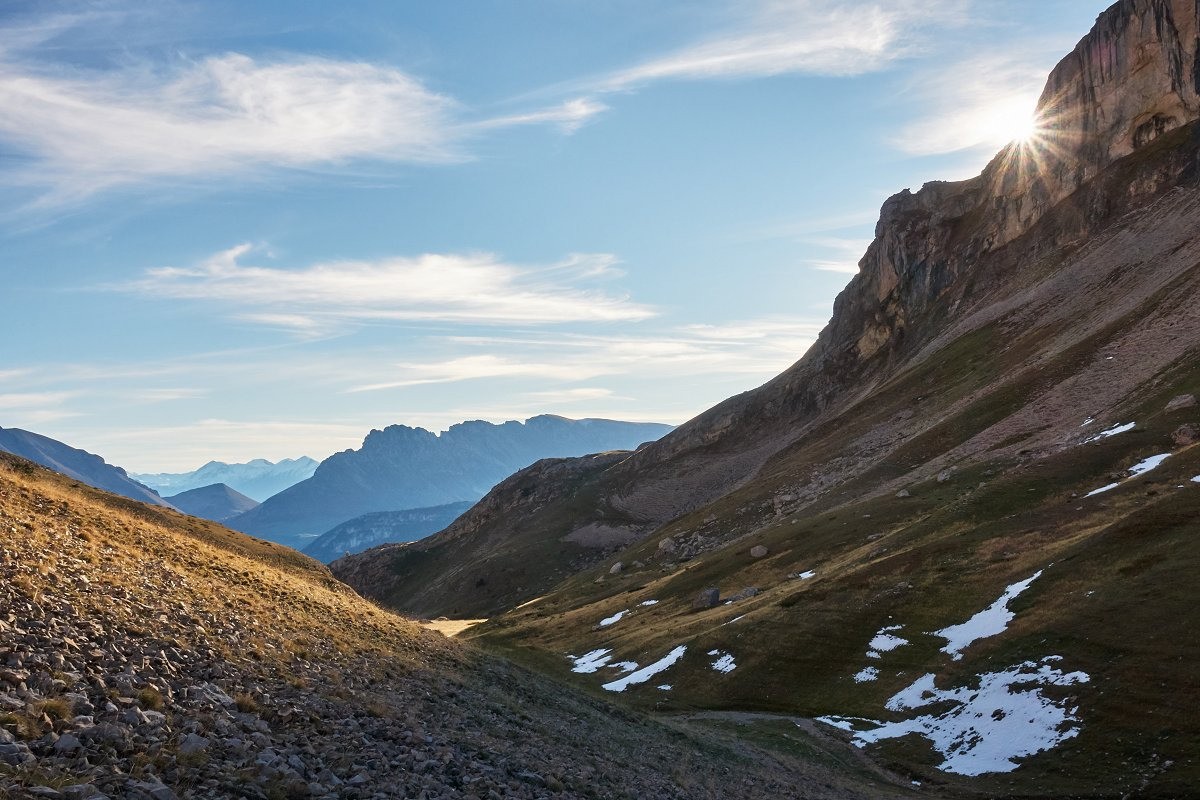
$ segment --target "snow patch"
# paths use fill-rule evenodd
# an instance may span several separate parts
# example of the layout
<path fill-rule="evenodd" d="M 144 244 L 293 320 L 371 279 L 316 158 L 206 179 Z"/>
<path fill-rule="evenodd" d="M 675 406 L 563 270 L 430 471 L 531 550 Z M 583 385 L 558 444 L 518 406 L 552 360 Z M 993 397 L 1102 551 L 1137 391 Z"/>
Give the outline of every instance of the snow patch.
<path fill-rule="evenodd" d="M 673 688 L 671 687 L 673 686 L 665 684 L 663 685 L 658 685 L 656 688 L 663 691 L 669 691 Z"/>
<path fill-rule="evenodd" d="M 816 573 L 812 570 L 802 572 L 798 574 L 799 579 L 805 580 L 813 578 Z"/>
<path fill-rule="evenodd" d="M 1131 423 L 1119 424 L 1108 429 L 1104 430 L 1085 440 L 1085 443 L 1097 441 L 1101 439 L 1113 436 L 1131 430 L 1136 426 L 1136 422 L 1129 422 Z"/>
<path fill-rule="evenodd" d="M 573 661 L 572 672 L 583 674 L 593 673 L 597 671 L 611 660 L 611 649 L 597 649 L 578 657 L 571 655 L 566 656 Z"/>
<path fill-rule="evenodd" d="M 888 652 L 909 643 L 907 639 L 892 635 L 892 632 L 900 630 L 903 626 L 899 625 L 895 625 L 881 628 L 868 645 L 873 651 L 880 652 Z"/>
<path fill-rule="evenodd" d="M 606 627 L 614 624 L 622 619 L 625 615 L 629 613 L 629 610 L 622 610 L 613 615 L 602 620 L 598 623 L 599 627 Z"/>
<path fill-rule="evenodd" d="M 714 649 L 707 654 L 717 658 L 712 664 L 712 670 L 723 673 L 728 673 L 734 670 L 736 666 L 734 658 L 731 654 Z"/>
<path fill-rule="evenodd" d="M 899 712 L 946 703 L 957 704 L 951 710 L 895 722 L 877 722 L 851 717 L 817 717 L 817 721 L 854 733 L 852 741 L 859 746 L 914 733 L 929 739 L 945 759 L 938 769 L 971 777 L 991 772 L 1010 772 L 1020 765 L 1015 759 L 1047 750 L 1078 734 L 1077 710 L 1043 695 L 1042 687 L 1077 685 L 1091 680 L 1084 672 L 1064 673 L 1052 664 L 1062 658 L 1049 655 L 1040 662 L 1027 661 L 1004 671 L 980 675 L 978 688 L 937 689 L 932 673 L 925 675 L 887 701 L 886 708 Z M 855 723 L 877 726 L 861 731 Z"/>
<path fill-rule="evenodd" d="M 1200 483 L 1200 475 L 1198 475 L 1191 478 L 1190 481 L 1194 483 Z"/>
<path fill-rule="evenodd" d="M 1139 462 L 1130 468 L 1131 477 L 1135 477 L 1150 471 L 1158 466 L 1172 454 L 1164 453 L 1151 456 Z"/>
<path fill-rule="evenodd" d="M 639 666 L 636 662 L 626 661 L 607 665 L 609 669 L 615 669 L 625 673 L 633 672 L 638 669 Z"/>
<path fill-rule="evenodd" d="M 740 615 L 722 624 L 727 625 L 737 622 L 745 617 L 747 615 Z"/>
<path fill-rule="evenodd" d="M 1088 416 L 1082 423 L 1079 427 L 1085 427 L 1091 424 L 1095 421 L 1094 417 Z"/>
<path fill-rule="evenodd" d="M 1024 591 L 1043 573 L 1039 569 L 1035 574 L 1024 580 L 1008 586 L 1003 594 L 992 605 L 976 614 L 966 622 L 933 632 L 933 634 L 946 639 L 948 643 L 941 651 L 950 654 L 955 661 L 962 659 L 962 650 L 977 640 L 993 636 L 1003 632 L 1014 617 L 1014 613 L 1008 610 L 1007 605 Z"/>
<path fill-rule="evenodd" d="M 1156 468 L 1172 454 L 1165 453 L 1151 456 L 1146 458 L 1134 465 L 1129 470 L 1129 478 L 1137 477 Z M 1121 482 L 1117 482 L 1103 486 L 1084 495 L 1085 498 L 1109 491 L 1119 486 Z"/>
<path fill-rule="evenodd" d="M 644 601 L 639 604 L 640 606 L 647 607 L 655 605 L 659 603 L 660 601 L 656 599 L 653 599 Z"/>
<path fill-rule="evenodd" d="M 868 666 L 854 675 L 853 678 L 856 683 L 873 682 L 879 677 L 879 670 L 872 666 Z"/>
<path fill-rule="evenodd" d="M 631 685 L 642 684 L 655 675 L 667 669 L 678 661 L 683 656 L 687 649 L 686 645 L 679 645 L 661 659 L 622 678 L 602 685 L 605 690 L 616 692 L 622 692 Z"/>

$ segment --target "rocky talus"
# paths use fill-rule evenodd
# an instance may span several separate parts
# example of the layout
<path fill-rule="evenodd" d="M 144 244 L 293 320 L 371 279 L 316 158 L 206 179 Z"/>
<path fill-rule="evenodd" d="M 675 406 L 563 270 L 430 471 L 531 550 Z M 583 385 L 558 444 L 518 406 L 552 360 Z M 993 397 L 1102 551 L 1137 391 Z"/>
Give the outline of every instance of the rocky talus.
<path fill-rule="evenodd" d="M 207 523 L 81 488 L 17 458 L 0 458 L 0 773 L 0 798 L 276 798 L 875 797 L 879 791 L 856 789 L 831 772 L 655 722 L 574 693 L 369 605 L 337 583 L 315 561 Z"/>

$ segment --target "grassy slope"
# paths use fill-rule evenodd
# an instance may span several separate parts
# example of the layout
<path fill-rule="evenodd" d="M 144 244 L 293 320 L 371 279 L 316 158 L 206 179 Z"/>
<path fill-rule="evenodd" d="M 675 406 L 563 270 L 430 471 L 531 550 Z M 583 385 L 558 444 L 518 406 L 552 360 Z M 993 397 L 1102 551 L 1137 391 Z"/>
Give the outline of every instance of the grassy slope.
<path fill-rule="evenodd" d="M 193 655 L 202 682 L 206 663 L 226 664 L 276 734 L 294 730 L 322 750 L 321 738 L 350 715 L 378 728 L 374 737 L 400 736 L 405 728 L 426 731 L 440 754 L 449 746 L 467 762 L 535 770 L 559 787 L 560 797 L 774 797 L 796 792 L 807 796 L 892 797 L 895 790 L 873 773 L 843 769 L 836 757 L 821 763 L 797 756 L 831 749 L 819 743 L 775 754 L 691 725 L 659 725 L 442 637 L 368 603 L 331 578 L 324 566 L 294 552 L 175 512 L 143 506 L 80 485 L 14 457 L 0 456 L 0 528 L 12 537 L 0 551 L 0 571 L 14 596 L 69 614 L 72 623 L 101 634 L 113 649 L 177 648 Z M 0 796 L 26 797 L 16 786 L 71 784 L 73 775 L 40 767 L 20 771 L 0 764 Z M 166 749 L 126 763 L 114 757 L 113 765 L 138 776 L 171 755 L 170 770 L 183 770 L 177 788 L 187 796 L 189 762 Z M 0 715 L 0 726 L 32 740 L 43 733 L 38 716 Z M 355 774 L 350 763 L 371 755 L 363 749 L 328 757 L 348 759 L 343 781 Z M 307 710 L 287 718 L 274 712 L 291 708 Z M 157 680 L 151 665 L 140 670 L 143 678 Z"/>

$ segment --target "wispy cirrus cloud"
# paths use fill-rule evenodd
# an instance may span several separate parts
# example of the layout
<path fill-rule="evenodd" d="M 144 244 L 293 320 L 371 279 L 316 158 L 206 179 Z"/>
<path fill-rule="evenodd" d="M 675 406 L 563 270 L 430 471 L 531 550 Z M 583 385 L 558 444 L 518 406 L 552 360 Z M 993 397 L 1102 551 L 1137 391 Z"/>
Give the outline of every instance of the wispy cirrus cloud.
<path fill-rule="evenodd" d="M 209 182 L 216 178 L 260 173 L 266 170 L 336 169 L 357 161 L 403 164 L 441 164 L 469 160 L 472 140 L 488 130 L 523 125 L 553 125 L 569 135 L 606 107 L 585 96 L 496 118 L 483 117 L 447 95 L 428 88 L 420 79 L 392 65 L 284 53 L 265 59 L 231 51 L 165 61 L 120 62 L 115 66 L 85 68 L 53 61 L 48 43 L 98 23 L 111 28 L 135 10 L 103 12 L 49 15 L 0 28 L 0 141 L 31 162 L 27 168 L 7 171 L 6 181 L 42 192 L 34 205 L 51 206 L 82 199 L 112 187 L 155 181 Z"/>
<path fill-rule="evenodd" d="M 592 84 L 599 91 L 626 90 L 656 81 L 762 77 L 793 73 L 839 76 L 857 75 L 873 71 L 912 53 L 917 46 L 916 36 L 921 30 L 959 24 L 965 20 L 967 3 L 951 0 L 827 3 L 810 0 L 768 0 L 764 2 L 735 5 L 725 28 L 702 40 L 598 78 Z"/>
<path fill-rule="evenodd" d="M 622 296 L 580 286 L 590 280 L 615 274 L 616 257 L 606 254 L 573 254 L 555 264 L 543 267 L 508 264 L 492 254 L 432 254 L 367 261 L 335 261 L 288 269 L 242 263 L 255 247 L 246 243 L 219 253 L 195 267 L 166 267 L 150 269 L 138 280 L 106 288 L 155 297 L 218 302 L 246 321 L 288 329 L 302 336 L 322 335 L 352 324 L 392 321 L 448 322 L 484 325 L 633 321 L 653 317 L 656 311 Z"/>

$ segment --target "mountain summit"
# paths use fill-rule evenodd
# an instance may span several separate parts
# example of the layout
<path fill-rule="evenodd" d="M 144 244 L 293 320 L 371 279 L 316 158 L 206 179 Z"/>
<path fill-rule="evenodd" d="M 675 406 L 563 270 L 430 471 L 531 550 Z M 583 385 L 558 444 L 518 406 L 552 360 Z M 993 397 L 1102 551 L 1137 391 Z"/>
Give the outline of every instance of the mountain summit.
<path fill-rule="evenodd" d="M 360 449 L 340 452 L 322 462 L 312 477 L 268 499 L 259 507 L 229 522 L 237 530 L 299 547 L 341 523 L 367 513 L 423 508 L 480 498 L 500 480 L 542 458 L 572 456 L 604 450 L 629 449 L 658 438 L 672 429 L 667 425 L 592 419 L 574 420 L 544 414 L 521 422 L 512 421 L 497 425 L 479 420 L 457 423 L 440 435 L 421 428 L 395 425 L 368 433 Z"/>

